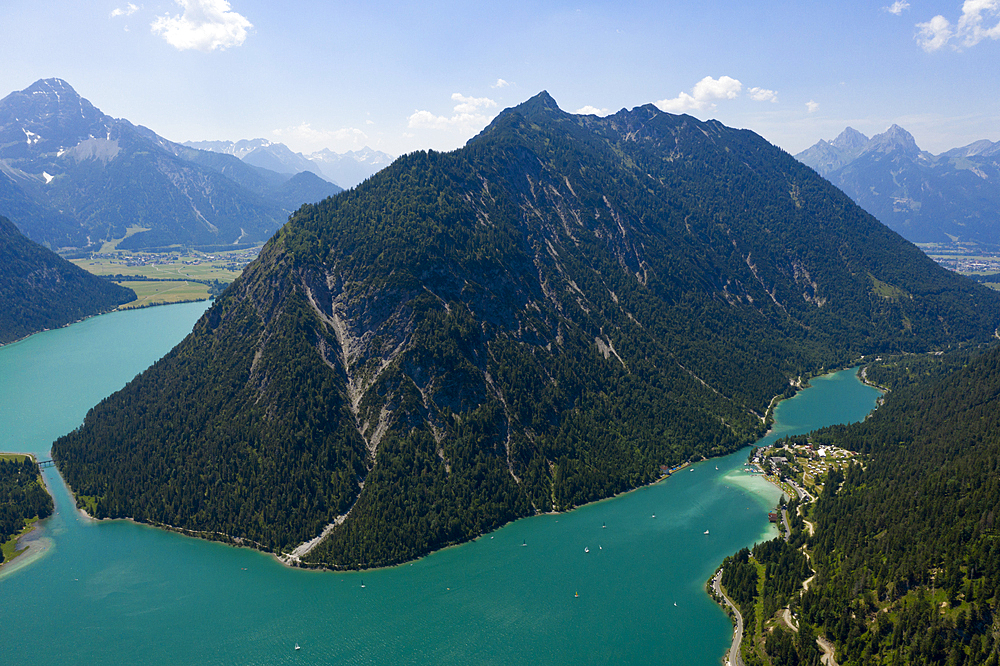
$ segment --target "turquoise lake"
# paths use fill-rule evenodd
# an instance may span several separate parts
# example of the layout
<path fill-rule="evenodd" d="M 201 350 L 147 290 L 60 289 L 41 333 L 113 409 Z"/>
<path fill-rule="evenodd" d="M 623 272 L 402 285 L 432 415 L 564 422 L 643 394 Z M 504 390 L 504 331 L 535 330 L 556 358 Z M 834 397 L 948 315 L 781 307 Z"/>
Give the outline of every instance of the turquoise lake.
<path fill-rule="evenodd" d="M 43 472 L 56 500 L 56 513 L 32 536 L 37 550 L 0 570 L 0 655 L 10 664 L 701 664 L 718 665 L 731 640 L 731 622 L 704 592 L 704 583 L 726 555 L 776 534 L 765 517 L 780 495 L 774 487 L 742 471 L 748 450 L 699 464 L 660 483 L 566 513 L 521 520 L 471 542 L 395 568 L 348 574 L 289 569 L 265 554 L 190 538 L 123 521 L 92 522 L 80 516 L 62 479 L 52 467 Z M 0 348 L 0 451 L 32 452 L 46 459 L 53 439 L 79 426 L 89 408 L 134 377 L 182 339 L 206 307 L 203 302 L 108 314 Z M 880 395 L 848 370 L 812 380 L 812 386 L 776 408 L 777 424 L 765 441 L 826 425 L 864 419 Z"/>

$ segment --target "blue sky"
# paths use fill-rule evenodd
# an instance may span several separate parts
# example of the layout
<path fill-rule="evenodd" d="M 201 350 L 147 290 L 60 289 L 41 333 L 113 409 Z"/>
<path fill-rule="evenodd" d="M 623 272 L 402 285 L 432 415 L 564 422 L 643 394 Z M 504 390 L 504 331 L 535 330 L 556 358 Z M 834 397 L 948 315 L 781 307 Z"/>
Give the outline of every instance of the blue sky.
<path fill-rule="evenodd" d="M 849 125 L 871 136 L 896 123 L 909 130 L 923 149 L 936 153 L 980 139 L 1000 140 L 1000 0 L 860 2 L 715 2 L 499 2 L 383 2 L 234 0 L 3 0 L 0 12 L 0 96 L 26 87 L 39 78 L 61 77 L 104 112 L 146 126 L 173 141 L 264 137 L 306 153 L 328 147 L 340 153 L 367 145 L 394 155 L 425 148 L 447 150 L 460 147 L 500 111 L 546 89 L 565 111 L 611 112 L 648 103 L 754 131 L 793 154 Z"/>

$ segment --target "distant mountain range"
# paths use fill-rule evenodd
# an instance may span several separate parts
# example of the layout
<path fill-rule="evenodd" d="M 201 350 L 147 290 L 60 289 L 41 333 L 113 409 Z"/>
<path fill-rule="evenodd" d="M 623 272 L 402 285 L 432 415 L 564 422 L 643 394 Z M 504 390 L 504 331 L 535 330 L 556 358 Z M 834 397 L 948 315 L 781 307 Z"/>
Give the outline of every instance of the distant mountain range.
<path fill-rule="evenodd" d="M 794 157 L 817 171 L 846 193 L 863 208 L 905 238 L 916 243 L 971 243 L 987 248 L 1000 249 L 1000 142 L 980 141 L 936 155 L 920 150 L 912 136 L 901 127 L 894 125 L 885 132 L 870 138 L 849 127 L 832 141 L 822 140 Z"/>
<path fill-rule="evenodd" d="M 194 149 L 171 142 L 147 128 L 105 115 L 60 79 L 45 79 L 0 100 L 0 214 L 8 216 L 28 238 L 52 248 L 99 247 L 103 241 L 123 238 L 129 230 L 141 230 L 119 244 L 119 248 L 144 249 L 180 244 L 226 246 L 264 241 L 303 203 L 318 201 L 342 190 L 315 175 L 298 177 L 250 165 L 234 157 Z"/>
<path fill-rule="evenodd" d="M 93 275 L 74 265 L 47 249 L 25 238 L 8 219 L 0 216 L 0 344 L 5 344 L 39 331 L 60 327 L 88 316 L 115 309 L 120 304 L 135 300 L 135 293 L 131 290 Z"/>
<path fill-rule="evenodd" d="M 764 434 L 773 397 L 792 394 L 795 379 L 877 352 L 937 349 L 992 339 L 1000 316 L 1000 295 L 943 269 L 813 171 L 754 133 L 642 106 L 603 118 L 563 113 L 547 93 L 502 112 L 460 151 L 410 153 L 351 190 L 298 211 L 171 353 L 89 413 L 82 427 L 54 444 L 53 455 L 80 503 L 98 517 L 122 517 L 219 535 L 284 554 L 287 561 L 335 567 L 384 567 L 475 536 L 521 516 L 569 508 L 657 480 L 663 467 L 736 450 Z"/>
<path fill-rule="evenodd" d="M 277 172 L 294 174 L 306 171 L 312 171 L 346 189 L 355 186 L 391 163 L 394 158 L 388 154 L 366 147 L 360 150 L 339 154 L 327 149 L 307 155 L 294 152 L 282 143 L 274 143 L 264 139 L 235 141 L 185 141 L 184 146 L 235 156 L 249 164 Z"/>

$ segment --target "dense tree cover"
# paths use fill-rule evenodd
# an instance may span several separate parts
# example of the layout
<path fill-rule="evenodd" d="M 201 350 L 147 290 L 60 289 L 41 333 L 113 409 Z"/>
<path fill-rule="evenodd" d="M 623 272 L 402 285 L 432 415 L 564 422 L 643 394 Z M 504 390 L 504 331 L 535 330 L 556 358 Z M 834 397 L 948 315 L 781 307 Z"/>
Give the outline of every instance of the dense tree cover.
<path fill-rule="evenodd" d="M 767 634 L 765 650 L 772 663 L 793 666 L 803 664 L 818 665 L 820 654 L 815 644 L 815 637 L 809 627 L 801 626 L 794 636 L 778 625 L 773 631 L 762 630 L 759 625 L 796 599 L 804 581 L 812 574 L 807 558 L 800 549 L 781 538 L 754 545 L 752 550 L 745 548 L 724 560 L 721 582 L 728 596 L 737 604 L 744 621 L 746 641 L 752 644 L 756 635 Z M 750 666 L 754 666 L 761 657 L 752 649 L 745 652 L 744 660 Z"/>
<path fill-rule="evenodd" d="M 37 466 L 32 459 L 26 457 L 23 461 L 0 460 L 0 543 L 4 543 L 23 529 L 27 520 L 34 518 L 45 518 L 52 514 L 53 508 L 53 500 L 45 488 Z"/>
<path fill-rule="evenodd" d="M 947 353 L 937 352 L 929 354 L 907 354 L 898 356 L 880 357 L 864 366 L 865 380 L 884 389 L 890 391 L 919 382 L 941 377 L 965 366 L 980 354 L 989 349 L 989 345 L 967 347 Z"/>
<path fill-rule="evenodd" d="M 816 174 L 754 134 L 645 107 L 604 119 L 566 115 L 544 94 L 506 112 L 461 151 L 409 154 L 353 190 L 299 210 L 173 353 L 92 411 L 81 430 L 55 443 L 54 454 L 73 489 L 103 515 L 126 516 L 244 538 L 280 551 L 306 540 L 353 506 L 348 516 L 306 560 L 314 565 L 375 566 L 404 560 L 538 511 L 562 510 L 657 479 L 660 466 L 732 451 L 762 434 L 771 397 L 790 393 L 789 379 L 875 351 L 917 350 L 989 339 L 1000 315 L 1000 296 L 949 274 L 861 211 Z"/>
<path fill-rule="evenodd" d="M 134 291 L 101 279 L 68 262 L 49 250 L 25 238 L 8 219 L 0 216 L 0 344 L 8 343 L 39 331 L 63 326 L 88 316 L 111 310 L 136 298 Z"/>
<path fill-rule="evenodd" d="M 887 367 L 879 370 L 884 380 L 896 386 L 880 409 L 863 423 L 826 429 L 815 437 L 867 454 L 868 462 L 829 480 L 813 511 L 817 534 L 810 541 L 818 581 L 802 599 L 802 618 L 821 627 L 837 645 L 840 664 L 996 664 L 1000 656 L 997 638 L 998 583 L 1000 579 L 1000 540 L 997 533 L 1000 501 L 1000 348 L 985 353 L 902 359 L 894 373 Z"/>

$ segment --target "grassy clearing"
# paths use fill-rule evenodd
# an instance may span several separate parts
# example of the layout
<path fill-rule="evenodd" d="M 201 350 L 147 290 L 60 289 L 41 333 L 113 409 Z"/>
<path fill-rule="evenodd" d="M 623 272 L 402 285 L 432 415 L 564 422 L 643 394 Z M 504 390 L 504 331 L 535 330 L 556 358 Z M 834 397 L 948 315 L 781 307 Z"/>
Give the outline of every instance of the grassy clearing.
<path fill-rule="evenodd" d="M 137 296 L 137 300 L 123 305 L 118 309 L 130 309 L 154 305 L 208 299 L 209 295 L 207 285 L 194 282 L 160 282 L 128 281 L 117 283 L 135 291 Z"/>
<path fill-rule="evenodd" d="M 13 461 L 18 462 L 22 462 L 30 457 L 30 456 L 23 454 L 4 453 L 0 453 L 0 460 Z"/>
<path fill-rule="evenodd" d="M 902 299 L 907 298 L 913 298 L 910 294 L 894 286 L 880 280 L 869 274 L 870 277 L 873 282 L 873 287 L 872 292 L 886 300 L 897 302 Z"/>
<path fill-rule="evenodd" d="M 107 241 L 102 245 L 101 253 L 107 253 L 116 251 L 119 243 L 137 233 L 151 230 L 150 229 L 137 226 L 133 226 L 126 229 L 126 234 L 123 238 Z"/>
<path fill-rule="evenodd" d="M 77 497 L 78 501 L 82 504 L 81 508 L 91 516 L 96 515 L 96 510 L 98 498 L 95 496 L 78 495 Z"/>

